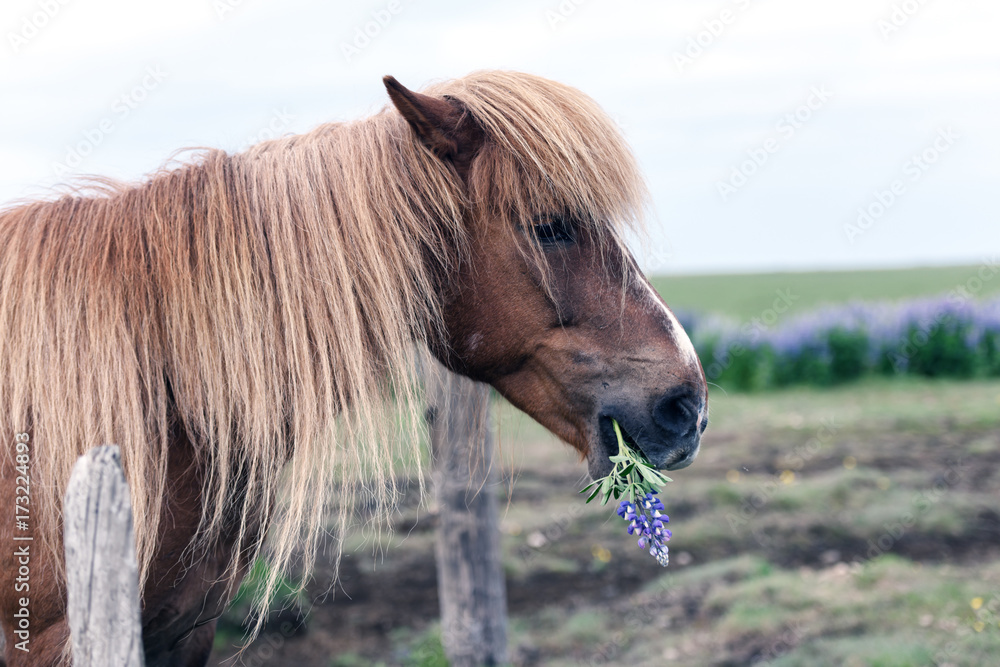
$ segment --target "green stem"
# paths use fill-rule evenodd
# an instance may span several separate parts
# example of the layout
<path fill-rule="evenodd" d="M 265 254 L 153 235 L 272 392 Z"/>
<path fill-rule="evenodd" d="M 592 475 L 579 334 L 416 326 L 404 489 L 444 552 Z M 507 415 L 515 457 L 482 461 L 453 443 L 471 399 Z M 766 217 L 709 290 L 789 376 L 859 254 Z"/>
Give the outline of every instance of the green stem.
<path fill-rule="evenodd" d="M 593 490 L 587 501 L 588 503 L 599 495 L 603 495 L 602 504 L 606 504 L 610 498 L 629 497 L 634 504 L 638 504 L 638 498 L 648 493 L 658 493 L 661 486 L 671 480 L 657 471 L 640 451 L 634 451 L 625 442 L 619 425 L 616 420 L 612 420 L 613 427 L 618 443 L 619 450 L 617 454 L 609 458 L 614 464 L 612 471 L 606 476 L 593 482 L 583 489 L 581 493 Z"/>

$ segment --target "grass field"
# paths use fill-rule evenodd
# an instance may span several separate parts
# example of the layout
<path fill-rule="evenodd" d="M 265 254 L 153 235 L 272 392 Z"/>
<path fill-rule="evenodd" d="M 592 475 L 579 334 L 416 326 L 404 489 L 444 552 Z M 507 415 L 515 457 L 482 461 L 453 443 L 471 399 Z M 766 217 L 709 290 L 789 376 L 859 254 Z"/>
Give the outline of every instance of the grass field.
<path fill-rule="evenodd" d="M 867 381 L 851 387 L 712 396 L 712 422 L 696 465 L 678 473 L 663 494 L 674 532 L 671 567 L 664 571 L 624 533 L 611 508 L 584 504 L 575 491 L 582 486 L 586 470 L 574 454 L 525 417 L 503 410 L 500 442 L 506 482 L 501 488 L 503 545 L 510 603 L 512 654 L 517 665 L 936 665 L 985 665 L 1000 652 L 1000 402 L 1000 381 L 926 382 Z M 337 594 L 316 599 L 306 635 L 284 638 L 276 651 L 261 639 L 246 654 L 274 656 L 258 664 L 441 666 L 433 553 L 433 514 L 410 504 L 400 515 L 393 544 L 376 560 L 368 548 L 356 548 L 346 557 Z M 318 595 L 330 583 L 321 576 L 312 593 Z M 232 650 L 220 645 L 219 660 Z"/>
<path fill-rule="evenodd" d="M 610 506 L 586 505 L 576 491 L 584 485 L 587 471 L 576 455 L 532 421 L 506 405 L 498 411 L 504 482 L 494 490 L 501 496 L 504 563 L 508 581 L 511 657 L 515 666 L 646 665 L 976 666 L 1000 663 L 1000 380 L 871 379 L 831 389 L 804 388 L 748 394 L 712 390 L 710 423 L 696 464 L 676 474 L 663 494 L 673 533 L 671 566 L 664 571 L 627 536 Z M 435 515 L 411 495 L 400 513 L 392 543 L 376 557 L 361 539 L 350 540 L 335 594 L 326 596 L 332 570 L 322 567 L 309 591 L 313 604 L 304 634 L 279 617 L 243 655 L 243 664 L 353 667 L 364 665 L 445 667 L 435 619 L 438 614 L 433 544 Z M 946 292 L 975 274 L 975 267 L 896 272 L 656 279 L 671 305 L 688 305 L 744 317 L 769 307 L 775 289 L 792 289 L 804 307 L 849 298 L 890 299 Z M 224 618 L 212 664 L 227 664 L 240 633 L 237 614 Z"/>
<path fill-rule="evenodd" d="M 563 609 L 552 609 L 518 623 L 527 641 L 543 646 L 547 665 L 598 664 L 749 664 L 763 659 L 774 665 L 925 665 L 936 664 L 983 665 L 1000 652 L 1000 521 L 995 500 L 1000 488 L 1000 383 L 909 383 L 893 388 L 892 399 L 872 410 L 872 399 L 887 394 L 885 383 L 875 382 L 833 391 L 800 391 L 714 397 L 713 422 L 697 465 L 676 475 L 665 494 L 672 519 L 674 565 L 661 575 L 625 537 L 608 511 L 589 511 L 542 552 L 551 561 L 584 569 L 640 569 L 647 577 L 631 595 L 585 604 L 563 617 Z M 553 514 L 512 512 L 507 515 L 521 533 L 541 532 Z M 552 484 L 547 475 L 539 480 L 525 467 L 514 493 L 539 493 Z"/>
<path fill-rule="evenodd" d="M 740 319 L 748 319 L 771 307 L 778 293 L 788 291 L 794 299 L 794 312 L 801 312 L 826 303 L 840 303 L 852 300 L 894 300 L 947 293 L 971 281 L 976 295 L 981 297 L 1000 294 L 1000 273 L 983 282 L 979 277 L 980 266 L 960 266 L 867 271 L 779 273 L 734 275 L 659 276 L 652 277 L 653 284 L 672 308 L 721 313 Z"/>

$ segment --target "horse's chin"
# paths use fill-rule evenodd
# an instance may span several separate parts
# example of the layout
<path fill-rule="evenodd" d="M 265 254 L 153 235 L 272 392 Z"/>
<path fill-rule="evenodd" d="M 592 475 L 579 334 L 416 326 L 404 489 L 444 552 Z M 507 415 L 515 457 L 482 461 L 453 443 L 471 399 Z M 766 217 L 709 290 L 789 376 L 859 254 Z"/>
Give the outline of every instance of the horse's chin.
<path fill-rule="evenodd" d="M 602 418 L 598 418 L 596 426 L 591 437 L 591 441 L 586 455 L 589 475 L 593 481 L 607 476 L 612 472 L 614 465 L 609 459 L 619 451 L 616 438 L 613 434 L 609 437 Z"/>
<path fill-rule="evenodd" d="M 588 471 L 592 480 L 600 479 L 607 476 L 612 472 L 614 465 L 609 458 L 610 454 L 599 451 L 603 447 L 591 447 L 587 457 Z"/>

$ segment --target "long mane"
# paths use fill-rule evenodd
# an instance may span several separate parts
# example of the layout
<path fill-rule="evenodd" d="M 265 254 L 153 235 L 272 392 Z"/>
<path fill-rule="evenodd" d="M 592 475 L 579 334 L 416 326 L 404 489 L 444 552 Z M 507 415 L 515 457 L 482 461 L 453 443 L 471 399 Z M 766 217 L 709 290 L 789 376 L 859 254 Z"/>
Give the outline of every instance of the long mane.
<path fill-rule="evenodd" d="M 466 256 L 466 216 L 477 215 L 512 229 L 544 208 L 572 210 L 620 244 L 624 227 L 639 218 L 646 192 L 632 156 L 615 125 L 590 98 L 571 88 L 535 76 L 506 72 L 481 72 L 424 90 L 462 102 L 487 135 L 487 144 L 474 161 L 467 193 L 454 173 L 418 142 L 400 115 L 390 108 L 357 122 L 323 125 L 306 134 L 270 141 L 234 155 L 208 150 L 186 165 L 157 172 L 138 185 L 111 185 L 98 194 L 74 194 L 0 211 L 0 415 L 5 433 L 32 429 L 34 487 L 43 511 L 38 531 L 60 555 L 60 500 L 76 457 L 98 444 L 117 443 L 131 490 L 141 582 L 157 549 L 172 431 L 187 432 L 205 471 L 200 545 L 216 539 L 225 528 L 249 537 L 261 517 L 270 524 L 268 542 L 275 578 L 298 552 L 308 573 L 324 530 L 345 531 L 358 498 L 387 512 L 394 503 L 396 442 L 418 448 L 419 397 L 412 381 L 414 353 L 441 330 L 435 275 L 446 275 Z M 261 540 L 251 540 L 247 558 L 262 549 Z"/>

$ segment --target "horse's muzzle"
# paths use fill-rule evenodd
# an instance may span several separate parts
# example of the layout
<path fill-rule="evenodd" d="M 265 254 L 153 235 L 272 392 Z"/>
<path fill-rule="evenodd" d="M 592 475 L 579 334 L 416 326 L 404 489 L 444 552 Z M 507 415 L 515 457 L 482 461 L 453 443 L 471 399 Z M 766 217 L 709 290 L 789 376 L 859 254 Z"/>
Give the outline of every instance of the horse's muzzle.
<path fill-rule="evenodd" d="M 692 464 L 699 450 L 701 435 L 707 425 L 704 399 L 686 387 L 676 387 L 651 402 L 645 410 L 630 409 L 620 404 L 603 407 L 598 418 L 598 449 L 588 457 L 591 476 L 595 478 L 608 474 L 611 468 L 609 457 L 618 453 L 618 444 L 612 421 L 618 422 L 624 440 L 630 447 L 639 449 L 656 468 L 663 470 L 679 470 Z"/>

